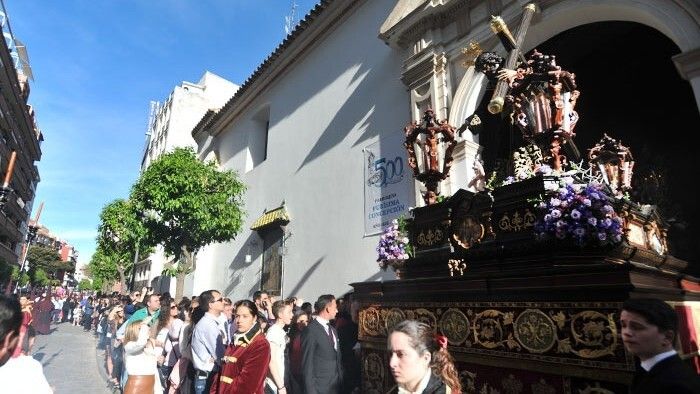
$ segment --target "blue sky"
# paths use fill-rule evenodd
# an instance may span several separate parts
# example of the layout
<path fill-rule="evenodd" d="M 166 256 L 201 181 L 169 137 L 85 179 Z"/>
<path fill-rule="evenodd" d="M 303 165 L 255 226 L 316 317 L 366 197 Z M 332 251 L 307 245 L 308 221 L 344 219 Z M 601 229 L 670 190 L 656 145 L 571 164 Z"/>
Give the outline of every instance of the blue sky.
<path fill-rule="evenodd" d="M 44 134 L 42 160 L 38 163 L 41 179 L 34 205 L 35 212 L 42 200 L 46 204 L 39 222 L 80 250 L 80 263 L 87 263 L 94 250 L 98 215 L 104 205 L 117 198 L 126 198 L 137 176 L 144 142 L 150 100 L 163 101 L 175 86 L 184 81 L 197 82 L 205 70 L 211 71 L 240 85 L 285 37 L 284 17 L 290 13 L 292 0 L 4 0 L 14 35 L 26 45 L 35 79 L 31 84 L 30 104 L 36 109 L 38 124 Z M 317 0 L 296 0 L 299 20 L 315 5 Z"/>

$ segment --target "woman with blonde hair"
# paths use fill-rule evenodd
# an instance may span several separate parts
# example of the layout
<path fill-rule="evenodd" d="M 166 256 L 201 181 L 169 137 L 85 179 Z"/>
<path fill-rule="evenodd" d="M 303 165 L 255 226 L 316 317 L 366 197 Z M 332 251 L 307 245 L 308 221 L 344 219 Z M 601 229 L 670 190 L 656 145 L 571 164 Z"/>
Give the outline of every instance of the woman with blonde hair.
<path fill-rule="evenodd" d="M 437 336 L 429 325 L 413 320 L 406 320 L 397 324 L 392 330 L 388 340 L 388 348 L 390 352 L 390 368 L 397 384 L 389 393 L 396 394 L 456 394 L 461 393 L 461 386 L 453 359 L 447 349 L 447 339 L 443 336 Z"/>
<path fill-rule="evenodd" d="M 157 356 L 155 348 L 155 340 L 149 337 L 150 331 L 148 324 L 153 316 L 145 318 L 147 319 L 133 321 L 126 327 L 124 339 L 125 366 L 128 377 L 124 390 L 124 394 L 147 394 L 162 393 L 162 387 L 160 381 L 157 377 Z"/>

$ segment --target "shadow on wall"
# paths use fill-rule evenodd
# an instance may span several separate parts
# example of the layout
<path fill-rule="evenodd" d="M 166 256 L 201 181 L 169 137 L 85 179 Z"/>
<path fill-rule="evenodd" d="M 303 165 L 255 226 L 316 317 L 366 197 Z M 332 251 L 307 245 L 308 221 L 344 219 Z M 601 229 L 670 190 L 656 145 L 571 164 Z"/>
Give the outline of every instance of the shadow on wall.
<path fill-rule="evenodd" d="M 410 112 L 408 106 L 403 105 L 403 101 L 398 103 L 388 99 L 377 99 L 377 87 L 382 85 L 385 74 L 377 71 L 391 70 L 390 57 L 383 57 L 381 62 L 376 64 L 371 68 L 367 68 L 360 64 L 346 90 L 349 94 L 328 125 L 317 140 L 315 144 L 297 170 L 297 174 L 306 165 L 340 143 L 354 130 L 363 134 L 353 142 L 353 147 L 360 145 L 377 136 L 384 130 L 370 126 L 380 124 L 378 117 L 384 117 L 398 108 L 405 108 L 405 120 L 407 124 L 410 119 Z M 403 123 L 395 125 L 396 132 L 402 132 Z"/>
<path fill-rule="evenodd" d="M 352 130 L 356 128 L 362 130 L 366 129 L 371 121 L 374 114 L 374 108 L 372 96 L 368 91 L 362 88 L 362 84 L 370 84 L 376 74 L 372 69 L 367 69 L 361 64 L 354 66 L 356 68 L 351 82 L 345 87 L 344 91 L 348 93 L 339 109 L 335 113 L 325 129 L 321 133 L 314 145 L 296 171 L 297 173 L 305 166 L 344 140 Z"/>
<path fill-rule="evenodd" d="M 295 286 L 292 290 L 286 293 L 289 295 L 296 295 L 301 288 L 309 279 L 316 270 L 325 259 L 325 255 L 316 261 L 302 276 L 302 278 Z"/>
<path fill-rule="evenodd" d="M 244 278 L 243 272 L 245 271 L 258 260 L 262 253 L 262 241 L 256 233 L 250 232 L 243 245 L 232 259 L 228 266 L 230 274 L 228 275 L 229 279 L 223 294 L 227 295 L 231 294 L 235 287 L 241 284 Z M 246 254 L 251 256 L 250 262 L 246 262 Z M 253 285 L 256 290 L 257 288 L 257 282 Z"/>

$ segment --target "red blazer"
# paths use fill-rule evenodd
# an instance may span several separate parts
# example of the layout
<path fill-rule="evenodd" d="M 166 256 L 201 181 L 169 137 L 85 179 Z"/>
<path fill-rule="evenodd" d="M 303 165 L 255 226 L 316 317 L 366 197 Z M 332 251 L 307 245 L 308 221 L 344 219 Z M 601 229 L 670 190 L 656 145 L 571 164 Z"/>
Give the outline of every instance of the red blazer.
<path fill-rule="evenodd" d="M 258 331 L 252 338 L 241 338 L 237 344 L 228 346 L 220 372 L 215 376 L 211 386 L 210 394 L 264 394 L 264 381 L 268 371 L 271 355 L 269 343 L 262 332 Z"/>

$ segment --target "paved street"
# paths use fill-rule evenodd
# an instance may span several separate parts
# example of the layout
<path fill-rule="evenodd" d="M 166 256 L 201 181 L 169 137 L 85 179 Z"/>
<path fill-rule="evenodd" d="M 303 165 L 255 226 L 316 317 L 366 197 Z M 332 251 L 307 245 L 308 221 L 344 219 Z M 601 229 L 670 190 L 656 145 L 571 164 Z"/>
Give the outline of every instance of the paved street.
<path fill-rule="evenodd" d="M 52 333 L 48 335 L 38 335 L 34 347 L 34 358 L 38 360 L 43 364 L 44 372 L 49 383 L 55 390 L 55 394 L 106 394 L 111 393 L 107 388 L 102 372 L 98 367 L 98 360 L 96 356 L 96 340 L 92 334 L 84 332 L 81 327 L 75 327 L 66 323 L 52 326 Z"/>

